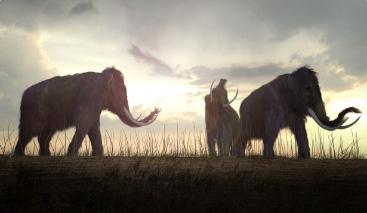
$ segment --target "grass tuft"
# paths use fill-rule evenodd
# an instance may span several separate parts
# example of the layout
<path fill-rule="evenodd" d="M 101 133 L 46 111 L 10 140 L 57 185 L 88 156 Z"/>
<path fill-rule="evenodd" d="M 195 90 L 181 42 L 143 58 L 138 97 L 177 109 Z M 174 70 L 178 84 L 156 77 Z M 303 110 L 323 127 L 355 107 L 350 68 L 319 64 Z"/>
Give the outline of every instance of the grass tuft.
<path fill-rule="evenodd" d="M 156 131 L 146 128 L 145 131 L 131 131 L 127 132 L 123 129 L 116 131 L 105 129 L 102 132 L 102 138 L 105 156 L 112 156 L 135 157 L 143 156 L 152 157 L 203 157 L 208 156 L 205 131 L 196 128 L 194 123 L 192 130 L 181 130 L 177 123 L 175 132 L 167 132 L 165 124 L 160 131 Z M 336 138 L 333 133 L 326 135 L 319 128 L 317 132 L 309 137 L 311 157 L 318 159 L 364 159 L 365 154 L 361 150 L 359 145 L 360 139 L 357 133 L 351 131 L 351 141 L 346 142 L 342 137 Z M 297 144 L 292 134 L 288 130 L 279 134 L 273 150 L 277 157 L 296 158 L 298 154 Z M 66 154 L 69 143 L 70 144 L 72 136 L 65 131 L 56 134 L 50 144 L 50 151 L 53 156 L 62 156 Z M 12 129 L 9 124 L 2 132 L 0 144 L 0 154 L 4 155 L 8 155 L 12 153 L 17 141 L 17 130 Z M 254 140 L 246 150 L 246 156 L 253 157 L 261 155 L 263 148 L 262 142 Z M 26 148 L 26 155 L 38 155 L 39 150 L 39 146 L 36 138 L 33 138 Z M 87 156 L 91 155 L 91 146 L 89 138 L 86 137 L 79 151 L 80 156 Z"/>

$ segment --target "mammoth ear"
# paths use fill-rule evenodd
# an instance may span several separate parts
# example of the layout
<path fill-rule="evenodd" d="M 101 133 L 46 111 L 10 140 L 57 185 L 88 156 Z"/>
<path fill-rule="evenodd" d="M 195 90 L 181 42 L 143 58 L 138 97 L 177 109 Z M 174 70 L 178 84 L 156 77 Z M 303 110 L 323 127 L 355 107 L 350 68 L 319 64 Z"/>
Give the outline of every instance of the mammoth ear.
<path fill-rule="evenodd" d="M 296 78 L 295 78 L 290 74 L 289 73 L 287 80 L 287 84 L 289 89 L 293 94 L 297 94 L 299 89 L 298 82 Z"/>
<path fill-rule="evenodd" d="M 107 88 L 110 89 L 112 88 L 112 84 L 114 79 L 114 77 L 112 73 L 108 73 L 107 75 L 107 72 L 105 77 L 106 77 Z"/>

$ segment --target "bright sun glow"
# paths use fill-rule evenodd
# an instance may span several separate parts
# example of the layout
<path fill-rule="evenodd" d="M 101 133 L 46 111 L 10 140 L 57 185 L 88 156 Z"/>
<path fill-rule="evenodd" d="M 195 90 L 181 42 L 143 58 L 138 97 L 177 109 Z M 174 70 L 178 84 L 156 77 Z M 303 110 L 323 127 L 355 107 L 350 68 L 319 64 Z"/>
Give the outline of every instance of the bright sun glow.
<path fill-rule="evenodd" d="M 184 106 L 187 105 L 184 98 L 187 93 L 191 93 L 197 91 L 197 89 L 193 87 L 186 86 L 184 83 L 168 81 L 154 82 L 143 81 L 141 82 L 137 82 L 127 83 L 127 90 L 130 107 L 141 105 L 145 108 L 150 108 L 155 106 L 159 107 L 163 110 L 175 111 L 175 109 L 179 109 Z"/>

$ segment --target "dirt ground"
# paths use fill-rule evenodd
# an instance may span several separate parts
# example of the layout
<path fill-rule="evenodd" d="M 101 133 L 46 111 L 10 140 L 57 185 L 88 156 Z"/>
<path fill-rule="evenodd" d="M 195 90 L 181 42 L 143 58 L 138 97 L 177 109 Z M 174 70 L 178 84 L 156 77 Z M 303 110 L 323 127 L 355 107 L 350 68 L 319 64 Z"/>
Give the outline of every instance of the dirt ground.
<path fill-rule="evenodd" d="M 313 160 L 279 159 L 271 160 L 236 158 L 185 158 L 163 157 L 136 157 L 132 158 L 120 157 L 74 157 L 22 157 L 12 158 L 8 156 L 0 156 L 0 212 L 7 212 L 156 212 L 308 212 L 367 212 L 367 160 Z"/>

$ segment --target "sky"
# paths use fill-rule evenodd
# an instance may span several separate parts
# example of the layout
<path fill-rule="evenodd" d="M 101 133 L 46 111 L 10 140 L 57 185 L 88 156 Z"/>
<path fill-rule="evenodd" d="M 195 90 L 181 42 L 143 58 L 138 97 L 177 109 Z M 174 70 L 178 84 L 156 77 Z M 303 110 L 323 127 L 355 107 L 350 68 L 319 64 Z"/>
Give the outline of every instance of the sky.
<path fill-rule="evenodd" d="M 56 75 L 65 75 L 90 71 L 101 72 L 105 67 L 114 66 L 123 72 L 127 88 L 129 101 L 133 114 L 147 113 L 157 105 L 162 111 L 152 128 L 164 125 L 190 129 L 194 124 L 199 128 L 204 128 L 204 96 L 208 93 L 211 82 L 225 77 L 228 81 L 227 88 L 231 98 L 239 88 L 239 96 L 232 105 L 238 111 L 241 101 L 255 89 L 284 73 L 288 73 L 303 65 L 309 65 L 317 71 L 323 96 L 329 116 L 334 118 L 340 110 L 352 105 L 367 113 L 367 2 L 363 0 L 259 0 L 255 1 L 247 0 L 165 0 L 125 0 L 0 0 L 0 127 L 5 128 L 9 123 L 16 127 L 19 119 L 19 105 L 22 92 L 33 84 Z M 105 112 L 101 115 L 103 128 L 115 128 L 126 127 L 113 115 Z M 353 129 L 367 144 L 367 116 L 363 116 Z M 315 131 L 316 124 L 310 118 L 306 124 L 309 131 Z M 350 134 L 351 129 L 337 131 L 339 134 Z"/>

